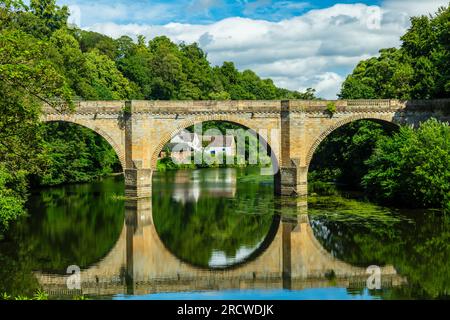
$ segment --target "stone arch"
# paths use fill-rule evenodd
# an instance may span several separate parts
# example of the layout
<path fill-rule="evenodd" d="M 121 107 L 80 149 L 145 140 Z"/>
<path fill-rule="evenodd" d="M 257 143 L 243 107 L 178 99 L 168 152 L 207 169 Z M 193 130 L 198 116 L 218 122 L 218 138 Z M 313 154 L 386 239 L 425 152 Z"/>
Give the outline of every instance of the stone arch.
<path fill-rule="evenodd" d="M 356 115 L 345 118 L 340 120 L 336 122 L 325 130 L 316 138 L 314 142 L 309 149 L 309 151 L 306 157 L 306 167 L 308 170 L 315 152 L 321 143 L 333 132 L 343 126 L 352 122 L 360 120 L 370 120 L 381 123 L 385 124 L 389 124 L 393 126 L 398 127 L 398 125 L 393 120 L 392 116 L 387 115 L 383 116 L 377 115 L 359 114 L 361 115 Z"/>
<path fill-rule="evenodd" d="M 159 143 L 155 148 L 152 155 L 151 160 L 151 165 L 152 169 L 156 169 L 159 154 L 163 148 L 172 138 L 175 135 L 181 131 L 197 124 L 210 121 L 221 121 L 228 122 L 240 125 L 252 131 L 252 133 L 258 136 L 258 132 L 256 128 L 253 127 L 251 123 L 251 119 L 244 119 L 240 117 L 233 115 L 209 115 L 207 116 L 203 116 L 190 118 L 185 120 L 178 125 L 174 129 L 162 136 Z M 277 167 L 279 164 L 279 155 L 274 151 L 275 154 L 272 157 L 272 162 L 276 161 Z M 272 148 L 271 147 L 268 141 L 266 141 L 268 148 Z"/>
<path fill-rule="evenodd" d="M 92 125 L 87 123 L 77 121 L 69 118 L 63 117 L 47 118 L 42 121 L 46 123 L 57 122 L 65 122 L 75 124 L 80 126 L 91 130 L 106 140 L 115 152 L 118 158 L 122 168 L 122 170 L 125 170 L 126 159 L 124 151 L 114 139 L 105 131 L 96 125 Z"/>

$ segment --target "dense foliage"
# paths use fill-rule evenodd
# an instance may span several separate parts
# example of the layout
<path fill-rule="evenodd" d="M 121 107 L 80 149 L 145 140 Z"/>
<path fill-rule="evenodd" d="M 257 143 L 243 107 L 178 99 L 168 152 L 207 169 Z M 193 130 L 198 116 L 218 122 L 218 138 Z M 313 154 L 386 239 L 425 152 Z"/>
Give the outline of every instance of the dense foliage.
<path fill-rule="evenodd" d="M 395 98 L 407 100 L 414 99 L 450 98 L 450 7 L 440 9 L 434 16 L 426 16 L 414 17 L 410 20 L 412 24 L 406 34 L 401 37 L 402 44 L 399 49 L 393 48 L 380 50 L 380 56 L 361 61 L 350 76 L 348 76 L 343 85 L 340 97 L 346 99 L 376 99 L 383 98 L 390 99 Z"/>
<path fill-rule="evenodd" d="M 39 122 L 40 106 L 43 101 L 47 102 L 57 109 L 62 107 L 58 101 L 65 101 L 70 103 L 70 89 L 65 80 L 59 73 L 56 65 L 49 55 L 50 48 L 47 42 L 38 38 L 19 27 L 27 18 L 26 16 L 16 17 L 12 6 L 17 2 L 7 1 L 0 5 L 0 112 L 0 164 L 0 232 L 6 228 L 11 220 L 24 213 L 22 206 L 26 197 L 26 176 L 30 173 L 39 173 L 41 159 L 40 155 L 41 147 L 39 143 L 41 132 Z M 53 25 L 48 21 L 42 21 L 42 27 Z"/>
<path fill-rule="evenodd" d="M 101 136 L 89 129 L 68 123 L 58 122 L 45 124 L 45 130 L 42 136 L 43 153 L 45 161 L 39 175 L 32 176 L 32 186 L 48 186 L 69 183 L 88 182 L 95 178 L 121 171 L 120 163 L 114 150 Z"/>
<path fill-rule="evenodd" d="M 337 129 L 328 136 L 319 146 L 314 155 L 310 168 L 311 173 L 309 177 L 313 180 L 331 180 L 354 187 L 360 187 L 361 180 L 368 170 L 367 164 L 365 162 L 372 153 L 377 141 L 383 137 L 387 137 L 395 128 L 371 121 L 367 120 L 361 120 L 349 124 Z"/>
<path fill-rule="evenodd" d="M 409 127 L 402 127 L 399 132 L 388 138 L 383 138 L 378 141 L 374 152 L 367 162 L 368 172 L 363 179 L 363 184 L 369 194 L 381 200 L 418 206 L 431 207 L 446 207 L 450 209 L 450 127 L 447 123 L 441 123 L 433 119 L 422 124 L 420 128 L 416 130 Z"/>

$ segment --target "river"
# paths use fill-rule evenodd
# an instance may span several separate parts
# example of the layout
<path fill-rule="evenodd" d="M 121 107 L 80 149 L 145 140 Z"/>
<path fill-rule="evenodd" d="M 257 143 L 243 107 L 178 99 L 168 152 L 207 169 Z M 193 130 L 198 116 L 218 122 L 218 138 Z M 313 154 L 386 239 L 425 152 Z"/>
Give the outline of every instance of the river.
<path fill-rule="evenodd" d="M 69 299 L 81 295 L 93 299 L 387 299 L 450 298 L 450 216 L 435 210 L 404 210 L 388 208 L 372 204 L 357 194 L 338 190 L 333 185 L 319 184 L 312 187 L 308 199 L 281 198 L 274 196 L 273 177 L 260 175 L 257 169 L 233 169 L 229 168 L 154 173 L 152 198 L 125 202 L 123 177 L 110 177 L 94 183 L 64 186 L 34 191 L 28 203 L 29 215 L 11 228 L 8 236 L 0 244 L 0 294 L 31 296 L 39 289 L 48 293 L 50 299 Z M 68 266 L 78 266 L 82 272 L 78 275 L 80 290 L 67 288 Z"/>

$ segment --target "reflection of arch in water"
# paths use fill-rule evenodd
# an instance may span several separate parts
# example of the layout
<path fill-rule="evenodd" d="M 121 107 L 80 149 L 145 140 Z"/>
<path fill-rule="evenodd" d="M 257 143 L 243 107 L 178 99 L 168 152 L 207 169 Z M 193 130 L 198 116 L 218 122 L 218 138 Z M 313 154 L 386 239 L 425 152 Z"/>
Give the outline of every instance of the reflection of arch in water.
<path fill-rule="evenodd" d="M 253 249 L 251 253 L 243 258 L 229 265 L 206 266 L 198 265 L 179 256 L 172 251 L 164 242 L 159 236 L 158 232 L 155 227 L 155 230 L 160 242 L 171 255 L 183 263 L 192 267 L 193 268 L 201 270 L 217 271 L 219 270 L 223 271 L 237 269 L 241 267 L 246 264 L 255 260 L 265 252 L 270 246 L 274 240 L 279 228 L 280 220 L 280 216 L 274 215 L 270 226 L 267 234 L 262 241 L 257 247 Z"/>
<path fill-rule="evenodd" d="M 121 194 L 123 190 L 123 176 L 112 176 L 103 181 L 99 180 L 88 183 L 80 183 L 64 185 L 54 188 L 44 188 L 33 191 L 33 195 L 29 198 L 27 206 L 34 211 L 39 212 L 40 219 L 30 224 L 30 228 L 26 228 L 28 241 L 39 235 L 39 244 L 31 251 L 36 253 L 35 258 L 39 262 L 33 266 L 33 270 L 37 269 L 50 273 L 66 274 L 67 263 L 76 262 L 83 268 L 91 268 L 107 257 L 116 245 L 123 228 L 124 212 L 123 202 L 112 200 L 114 194 Z M 91 207 L 95 202 L 95 208 Z"/>
<path fill-rule="evenodd" d="M 201 172 L 205 173 L 200 176 L 199 171 L 194 171 L 182 170 L 175 172 L 174 185 L 172 192 L 172 199 L 183 204 L 188 202 L 197 204 L 201 187 L 203 183 L 207 183 L 207 188 L 203 188 L 202 193 L 206 193 L 213 198 L 234 198 L 236 192 L 237 180 L 237 176 L 236 169 L 230 168 L 216 168 Z M 164 244 L 165 248 L 181 261 L 196 268 L 215 270 L 222 270 L 235 268 L 256 258 L 270 245 L 274 238 L 278 228 L 280 217 L 272 214 L 275 212 L 269 212 L 270 215 L 245 215 L 244 218 L 260 218 L 264 219 L 264 231 L 268 227 L 267 233 L 261 236 L 258 240 L 256 245 L 254 244 L 250 247 L 239 247 L 234 257 L 226 256 L 226 252 L 220 251 L 213 252 L 207 263 L 197 263 L 188 257 L 178 254 L 171 243 L 165 243 L 159 232 L 163 232 L 160 229 L 156 228 L 160 242 Z M 225 261 L 222 263 L 213 263 L 213 261 L 222 252 Z M 252 250 L 240 257 L 236 254 L 242 249 Z M 153 216 L 157 213 L 156 206 L 152 206 L 153 210 Z M 197 250 L 203 250 L 200 246 Z M 194 192 L 198 190 L 198 195 Z M 154 178 L 158 177 L 155 174 Z"/>

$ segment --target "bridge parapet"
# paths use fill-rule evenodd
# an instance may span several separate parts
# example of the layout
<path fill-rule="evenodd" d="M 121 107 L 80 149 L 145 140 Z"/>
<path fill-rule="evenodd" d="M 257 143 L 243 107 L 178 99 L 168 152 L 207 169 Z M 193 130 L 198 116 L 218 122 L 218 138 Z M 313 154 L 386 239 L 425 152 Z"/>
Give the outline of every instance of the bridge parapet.
<path fill-rule="evenodd" d="M 74 112 L 67 111 L 62 114 L 80 114 L 78 115 L 87 114 L 117 114 L 122 112 L 126 107 L 129 102 L 117 100 L 118 101 L 74 101 Z M 45 104 L 42 110 L 45 116 L 46 115 L 61 114 L 61 112 L 54 108 Z"/>
<path fill-rule="evenodd" d="M 193 101 L 189 100 L 183 101 L 132 100 L 130 101 L 81 101 L 75 102 L 75 113 L 80 114 L 97 114 L 120 113 L 126 110 L 132 113 L 147 113 L 154 114 L 167 113 L 171 114 L 202 113 L 234 113 L 238 112 L 265 113 L 278 113 L 282 111 L 299 112 L 313 112 L 326 111 L 327 106 L 332 102 L 336 107 L 338 112 L 342 112 L 393 111 L 435 111 L 450 112 L 450 99 L 401 101 L 393 99 L 380 99 L 376 100 L 240 100 L 218 101 Z M 43 110 L 44 114 L 52 114 L 59 113 L 54 109 L 47 106 Z"/>
<path fill-rule="evenodd" d="M 140 113 L 145 112 L 154 113 L 158 113 L 162 112 L 167 113 L 189 113 L 234 112 L 281 112 L 281 100 L 253 100 L 255 101 L 247 100 L 230 100 L 228 101 L 131 101 L 132 111 Z"/>

